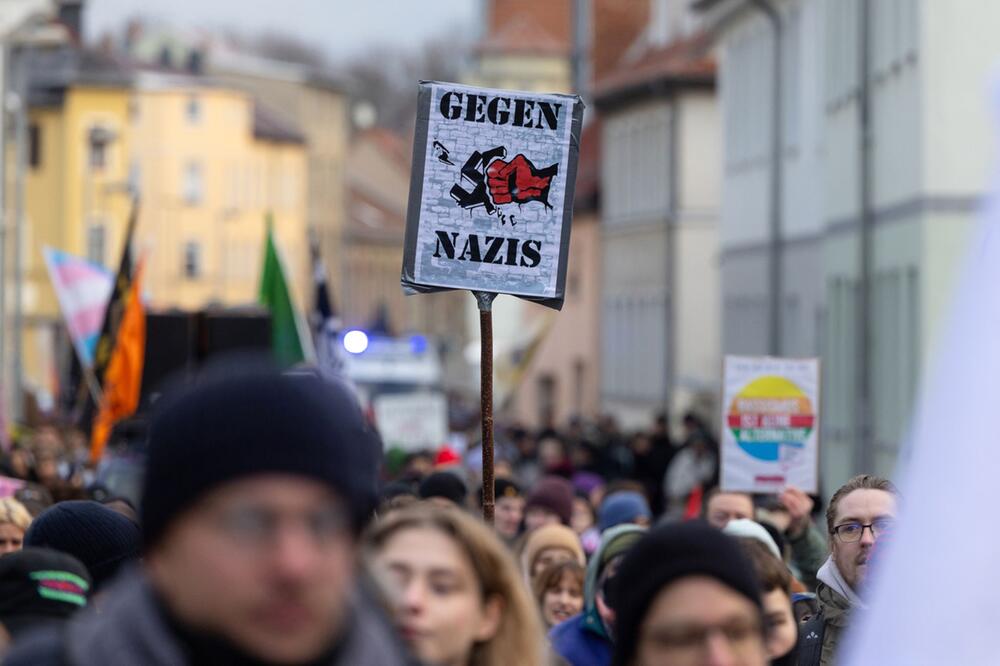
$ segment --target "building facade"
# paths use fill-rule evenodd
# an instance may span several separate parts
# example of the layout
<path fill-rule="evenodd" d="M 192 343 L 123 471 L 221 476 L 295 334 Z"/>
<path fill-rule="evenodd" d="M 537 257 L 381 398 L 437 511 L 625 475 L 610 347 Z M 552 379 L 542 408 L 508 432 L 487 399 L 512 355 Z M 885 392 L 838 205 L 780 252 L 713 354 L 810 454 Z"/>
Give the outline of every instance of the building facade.
<path fill-rule="evenodd" d="M 626 427 L 648 425 L 654 413 L 666 411 L 673 418 L 690 409 L 705 413 L 714 409 L 720 366 L 718 351 L 717 222 L 719 199 L 719 127 L 714 88 L 715 67 L 705 35 L 679 35 L 669 40 L 650 39 L 595 87 L 595 99 L 603 120 L 602 207 L 603 280 L 602 289 L 601 401 L 604 409 L 617 415 Z"/>
<path fill-rule="evenodd" d="M 779 348 L 772 349 L 768 314 L 771 198 L 770 117 L 773 107 L 774 28 L 749 2 L 701 0 L 698 4 L 714 28 L 718 39 L 725 128 L 725 169 L 721 256 L 724 340 L 726 353 L 778 353 L 788 356 L 820 355 L 823 359 L 822 476 L 825 488 L 834 488 L 855 472 L 893 473 L 904 443 L 922 370 L 926 365 L 986 182 L 990 152 L 986 83 L 1000 50 L 985 34 L 1000 8 L 983 2 L 784 0 L 773 2 L 781 19 L 782 167 L 781 226 L 777 244 L 781 271 Z"/>
<path fill-rule="evenodd" d="M 41 250 L 46 246 L 77 254 L 116 271 L 134 195 L 138 195 L 139 208 L 134 249 L 145 258 L 144 291 L 151 309 L 196 309 L 212 305 L 237 306 L 256 303 L 267 217 L 271 215 L 297 305 L 304 306 L 311 283 L 306 216 L 306 161 L 302 137 L 287 121 L 265 114 L 246 93 L 212 84 L 198 77 L 126 68 L 102 55 L 70 47 L 34 53 L 29 130 L 29 157 L 25 183 L 24 285 L 22 290 L 26 326 L 22 345 L 25 384 L 47 402 L 66 369 L 68 345 Z"/>

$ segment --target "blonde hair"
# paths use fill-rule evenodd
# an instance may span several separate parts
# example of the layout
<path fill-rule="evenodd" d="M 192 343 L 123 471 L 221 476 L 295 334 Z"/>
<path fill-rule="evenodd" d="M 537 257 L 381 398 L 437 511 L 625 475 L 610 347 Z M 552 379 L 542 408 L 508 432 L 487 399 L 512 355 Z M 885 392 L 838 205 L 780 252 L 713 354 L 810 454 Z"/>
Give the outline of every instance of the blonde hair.
<path fill-rule="evenodd" d="M 31 516 L 23 504 L 13 498 L 2 498 L 0 501 L 0 524 L 12 524 L 26 532 L 28 529 L 32 520 Z"/>
<path fill-rule="evenodd" d="M 469 666 L 506 666 L 513 663 L 522 666 L 542 666 L 545 640 L 541 620 L 511 556 L 492 531 L 476 519 L 455 509 L 422 504 L 396 510 L 375 525 L 365 538 L 368 562 L 396 534 L 407 529 L 434 529 L 451 538 L 468 557 L 478 581 L 484 603 L 492 597 L 500 598 L 502 606 L 502 616 L 497 631 L 491 639 L 474 645 L 469 660 Z"/>

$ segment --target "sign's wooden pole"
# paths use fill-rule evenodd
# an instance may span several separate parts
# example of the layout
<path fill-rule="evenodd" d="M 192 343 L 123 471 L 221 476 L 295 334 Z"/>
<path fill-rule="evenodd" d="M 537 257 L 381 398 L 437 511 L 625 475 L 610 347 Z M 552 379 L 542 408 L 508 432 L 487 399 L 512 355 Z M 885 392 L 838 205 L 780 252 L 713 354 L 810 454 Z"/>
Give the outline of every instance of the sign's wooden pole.
<path fill-rule="evenodd" d="M 495 498 L 493 411 L 493 352 L 492 307 L 496 294 L 476 291 L 473 293 L 478 302 L 480 313 L 481 351 L 481 401 L 482 443 L 483 519 L 489 526 L 494 523 Z"/>

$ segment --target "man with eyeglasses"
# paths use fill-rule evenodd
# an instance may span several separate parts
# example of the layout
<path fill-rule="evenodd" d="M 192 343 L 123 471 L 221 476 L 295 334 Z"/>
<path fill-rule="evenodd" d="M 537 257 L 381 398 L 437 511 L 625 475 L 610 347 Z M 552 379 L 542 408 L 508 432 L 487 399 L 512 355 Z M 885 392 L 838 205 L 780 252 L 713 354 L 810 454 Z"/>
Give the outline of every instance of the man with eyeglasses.
<path fill-rule="evenodd" d="M 376 497 L 377 441 L 346 389 L 309 374 L 285 375 L 263 370 L 245 370 L 206 378 L 192 389 L 163 401 L 150 429 L 146 478 L 140 509 L 145 553 L 142 569 L 109 589 L 98 613 L 84 611 L 61 632 L 16 646 L 4 664 L 134 665 L 235 664 L 312 664 L 323 666 L 407 663 L 405 654 L 376 607 L 357 585 L 356 546 L 358 535 L 371 514 Z"/>
<path fill-rule="evenodd" d="M 817 596 L 820 608 L 818 614 L 804 623 L 800 630 L 800 666 L 829 666 L 834 663 L 840 638 L 848 624 L 854 608 L 863 606 L 864 587 L 872 558 L 879 541 L 891 532 L 898 508 L 898 490 L 889 480 L 871 475 L 861 475 L 853 478 L 834 493 L 826 513 L 827 523 L 831 541 L 831 555 L 818 574 Z"/>

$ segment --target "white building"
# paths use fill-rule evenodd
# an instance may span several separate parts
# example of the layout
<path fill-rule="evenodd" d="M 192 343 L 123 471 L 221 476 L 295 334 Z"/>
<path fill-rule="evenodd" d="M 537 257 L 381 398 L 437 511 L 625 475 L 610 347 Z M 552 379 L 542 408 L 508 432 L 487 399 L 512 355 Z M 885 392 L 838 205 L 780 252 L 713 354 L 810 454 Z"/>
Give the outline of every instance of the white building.
<path fill-rule="evenodd" d="M 707 415 L 715 413 L 720 369 L 717 246 L 720 164 L 720 131 L 715 94 L 715 64 L 706 35 L 684 36 L 680 29 L 674 38 L 647 40 L 626 57 L 619 68 L 595 86 L 594 99 L 603 120 L 602 188 L 603 286 L 602 292 L 601 395 L 603 410 L 615 414 L 626 427 L 646 426 L 654 413 L 666 409 L 673 418 L 692 408 Z"/>
<path fill-rule="evenodd" d="M 782 34 L 782 147 L 780 349 L 771 349 L 768 318 L 770 225 L 773 28 L 757 3 L 744 0 L 700 0 L 696 3 L 717 35 L 725 134 L 721 265 L 723 300 L 724 353 L 779 353 L 790 356 L 821 354 L 824 361 L 822 475 L 827 493 L 856 471 L 892 474 L 907 426 L 921 369 L 926 363 L 987 175 L 994 133 L 987 116 L 987 76 L 1000 57 L 1000 45 L 991 35 L 1000 14 L 1000 4 L 986 0 L 769 0 L 780 14 Z M 860 296 L 865 289 L 870 300 L 865 320 Z"/>

